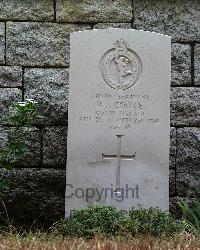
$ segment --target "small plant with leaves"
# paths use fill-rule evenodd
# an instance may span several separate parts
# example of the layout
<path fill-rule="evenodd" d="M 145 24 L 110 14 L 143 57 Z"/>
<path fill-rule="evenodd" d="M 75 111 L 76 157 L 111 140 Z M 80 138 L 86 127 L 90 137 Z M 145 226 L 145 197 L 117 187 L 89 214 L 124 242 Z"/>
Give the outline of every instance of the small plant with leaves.
<path fill-rule="evenodd" d="M 5 145 L 0 149 L 0 167 L 9 170 L 13 169 L 17 165 L 26 165 L 27 160 L 30 154 L 30 151 L 26 139 L 29 135 L 30 127 L 34 126 L 35 122 L 41 119 L 44 119 L 37 110 L 37 102 L 32 99 L 28 99 L 24 102 L 19 102 L 15 104 L 12 110 L 12 114 L 1 123 L 1 125 L 7 126 L 9 131 Z"/>
<path fill-rule="evenodd" d="M 63 235 L 74 236 L 90 238 L 96 235 L 103 235 L 101 234 L 110 235 L 117 235 L 119 231 L 120 222 L 125 219 L 123 211 L 118 211 L 114 208 L 110 206 L 96 206 L 94 207 L 89 207 L 74 211 L 70 216 L 70 217 L 56 225 L 57 232 L 63 234 Z"/>
<path fill-rule="evenodd" d="M 170 213 L 164 212 L 158 208 L 151 208 L 147 209 L 139 208 L 140 209 L 132 208 L 129 212 L 129 219 L 127 222 L 124 226 L 128 232 L 132 234 L 132 235 L 143 234 L 158 236 L 164 235 L 169 236 L 177 232 L 181 231 L 183 224 L 179 221 L 176 220 Z"/>
<path fill-rule="evenodd" d="M 140 234 L 143 235 L 148 235 L 159 236 L 163 235 L 170 236 L 174 234 L 182 231 L 183 224 L 179 221 L 174 218 L 168 213 L 164 212 L 157 208 L 142 209 L 142 208 L 135 209 L 135 207 L 128 212 L 121 210 L 121 211 L 109 206 L 95 206 L 93 207 L 89 207 L 78 210 L 71 214 L 71 216 L 62 221 L 56 225 L 56 230 L 59 232 L 57 233 L 66 236 L 71 236 L 91 238 L 97 235 L 115 236 L 123 238 L 129 236 L 133 237 Z"/>
<path fill-rule="evenodd" d="M 10 116 L 3 120 L 0 124 L 7 131 L 7 135 L 6 142 L 0 148 L 0 167 L 9 171 L 13 169 L 16 166 L 22 165 L 26 166 L 31 155 L 30 146 L 31 148 L 31 140 L 27 138 L 29 138 L 31 129 L 34 126 L 35 122 L 41 119 L 44 119 L 37 110 L 37 102 L 32 99 L 28 99 L 24 102 L 19 102 L 11 107 L 11 112 Z M 6 178 L 0 181 L 0 198 L 5 197 L 5 191 L 9 189 L 10 184 L 9 180 Z M 0 216 L 0 224 L 4 224 L 9 225 L 9 220 L 4 202 L 2 200 L 1 202 L 5 209 L 5 211 L 1 211 Z"/>

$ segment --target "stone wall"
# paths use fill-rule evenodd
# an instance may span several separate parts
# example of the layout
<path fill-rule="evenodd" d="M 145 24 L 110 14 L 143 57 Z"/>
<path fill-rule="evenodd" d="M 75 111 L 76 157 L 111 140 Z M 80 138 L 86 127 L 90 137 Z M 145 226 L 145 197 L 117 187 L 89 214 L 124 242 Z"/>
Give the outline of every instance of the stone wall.
<path fill-rule="evenodd" d="M 103 0 L 99 1 L 91 0 L 84 0 L 80 1 L 74 0 L 1 0 L 0 5 L 0 115 L 1 119 L 8 111 L 9 105 L 15 101 L 21 101 L 28 97 L 36 99 L 39 103 L 41 112 L 48 118 L 43 124 L 38 124 L 33 130 L 30 136 L 34 141 L 34 149 L 33 159 L 27 169 L 19 168 L 10 173 L 0 170 L 0 179 L 7 177 L 11 182 L 11 189 L 5 202 L 10 217 L 13 217 L 22 223 L 51 223 L 64 215 L 65 166 L 66 162 L 68 83 L 69 55 L 69 34 L 74 31 L 112 27 L 133 28 L 159 32 L 172 36 L 172 70 L 171 93 L 171 142 L 170 165 L 170 187 L 171 211 L 175 211 L 178 198 L 189 196 L 190 201 L 194 195 L 194 191 L 188 194 L 188 182 L 192 186 L 192 190 L 200 185 L 196 177 L 200 170 L 200 28 L 199 24 L 200 16 L 200 0 Z M 9 128 L 0 127 L 0 144 L 6 139 Z"/>

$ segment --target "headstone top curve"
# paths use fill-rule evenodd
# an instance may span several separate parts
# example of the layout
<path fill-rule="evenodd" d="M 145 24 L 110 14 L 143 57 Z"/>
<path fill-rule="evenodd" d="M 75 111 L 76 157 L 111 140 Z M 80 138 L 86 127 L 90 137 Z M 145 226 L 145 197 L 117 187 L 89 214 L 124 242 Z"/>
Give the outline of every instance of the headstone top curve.
<path fill-rule="evenodd" d="M 80 35 L 84 33 L 90 33 L 99 32 L 106 33 L 112 31 L 118 31 L 122 32 L 124 31 L 125 33 L 134 31 L 134 32 L 146 34 L 151 34 L 163 37 L 165 37 L 171 40 L 171 36 L 165 34 L 159 33 L 153 31 L 149 31 L 133 29 L 114 28 L 108 28 L 104 29 L 97 29 L 76 31 L 71 33 L 70 36 L 70 37 Z"/>

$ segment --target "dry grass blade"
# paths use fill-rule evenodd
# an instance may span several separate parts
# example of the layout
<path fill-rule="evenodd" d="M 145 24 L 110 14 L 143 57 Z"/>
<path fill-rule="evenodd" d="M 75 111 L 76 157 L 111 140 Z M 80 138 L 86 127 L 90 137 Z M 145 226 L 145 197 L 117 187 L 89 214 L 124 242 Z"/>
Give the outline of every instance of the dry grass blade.
<path fill-rule="evenodd" d="M 93 239 L 88 240 L 80 238 L 66 238 L 61 236 L 57 236 L 53 234 L 47 234 L 39 232 L 35 234 L 22 235 L 10 233 L 4 235 L 0 235 L 0 249 L 5 250 L 85 250 L 89 249 L 94 250 L 153 250 L 168 249 L 172 250 L 176 249 L 183 250 L 195 250 L 200 249 L 200 240 L 194 236 L 190 234 L 184 233 L 177 235 L 170 239 L 163 237 L 158 238 L 151 236 L 140 236 L 132 237 L 127 239 L 123 238 L 118 239 L 114 238 L 96 237 Z"/>

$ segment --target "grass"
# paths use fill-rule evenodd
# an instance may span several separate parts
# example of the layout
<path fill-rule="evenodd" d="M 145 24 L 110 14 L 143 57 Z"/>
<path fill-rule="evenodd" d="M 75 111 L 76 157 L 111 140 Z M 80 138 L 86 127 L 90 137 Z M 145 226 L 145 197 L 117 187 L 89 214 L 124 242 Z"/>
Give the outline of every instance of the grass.
<path fill-rule="evenodd" d="M 188 230 L 186 221 L 179 222 L 168 214 L 156 208 L 144 209 L 134 209 L 130 210 L 129 215 L 123 213 L 112 207 L 106 206 L 98 206 L 94 207 L 89 207 L 78 210 L 72 214 L 69 218 L 58 222 L 53 225 L 46 231 L 38 230 L 33 232 L 31 227 L 29 231 L 23 231 L 23 229 L 16 229 L 9 223 L 3 227 L 0 232 L 0 249 L 11 250 L 57 250 L 77 250 L 75 249 L 83 250 L 87 249 L 100 250 L 130 250 L 155 250 L 170 249 L 185 250 L 183 249 L 192 250 L 200 249 L 200 235 L 193 230 Z M 7 213 L 7 220 L 10 221 Z"/>
<path fill-rule="evenodd" d="M 199 235 L 192 231 L 188 231 L 186 226 L 173 229 L 173 224 L 176 225 L 176 220 L 170 217 L 166 214 L 157 209 L 139 210 L 131 210 L 129 217 L 124 217 L 115 209 L 111 207 L 95 207 L 91 208 L 85 208 L 77 211 L 67 220 L 61 221 L 54 224 L 46 231 L 38 230 L 33 232 L 31 228 L 29 231 L 23 231 L 23 229 L 16 229 L 9 223 L 0 230 L 0 249 L 11 250 L 65 250 L 87 249 L 100 250 L 119 250 L 123 249 L 128 250 L 154 250 L 171 249 L 183 250 L 185 249 L 190 250 L 200 249 L 200 239 Z M 120 224 L 121 220 L 126 224 Z M 119 225 L 128 227 L 122 228 Z M 9 218 L 7 214 L 7 218 L 9 222 Z"/>
<path fill-rule="evenodd" d="M 76 250 L 76 249 L 83 250 L 87 249 L 100 250 L 119 250 L 123 249 L 130 250 L 132 249 L 137 250 L 150 249 L 148 250 L 159 249 L 182 249 L 180 250 L 189 249 L 193 250 L 196 249 L 200 249 L 200 243 L 199 239 L 194 236 L 190 234 L 184 233 L 178 234 L 170 238 L 163 237 L 143 236 L 142 235 L 133 237 L 121 238 L 114 238 L 96 237 L 92 239 L 88 240 L 81 238 L 76 238 L 59 236 L 52 233 L 44 233 L 40 232 L 32 233 L 33 232 L 25 233 L 17 233 L 12 231 L 8 233 L 0 234 L 0 249 L 11 250 L 26 250 L 30 249 L 39 250 Z"/>

